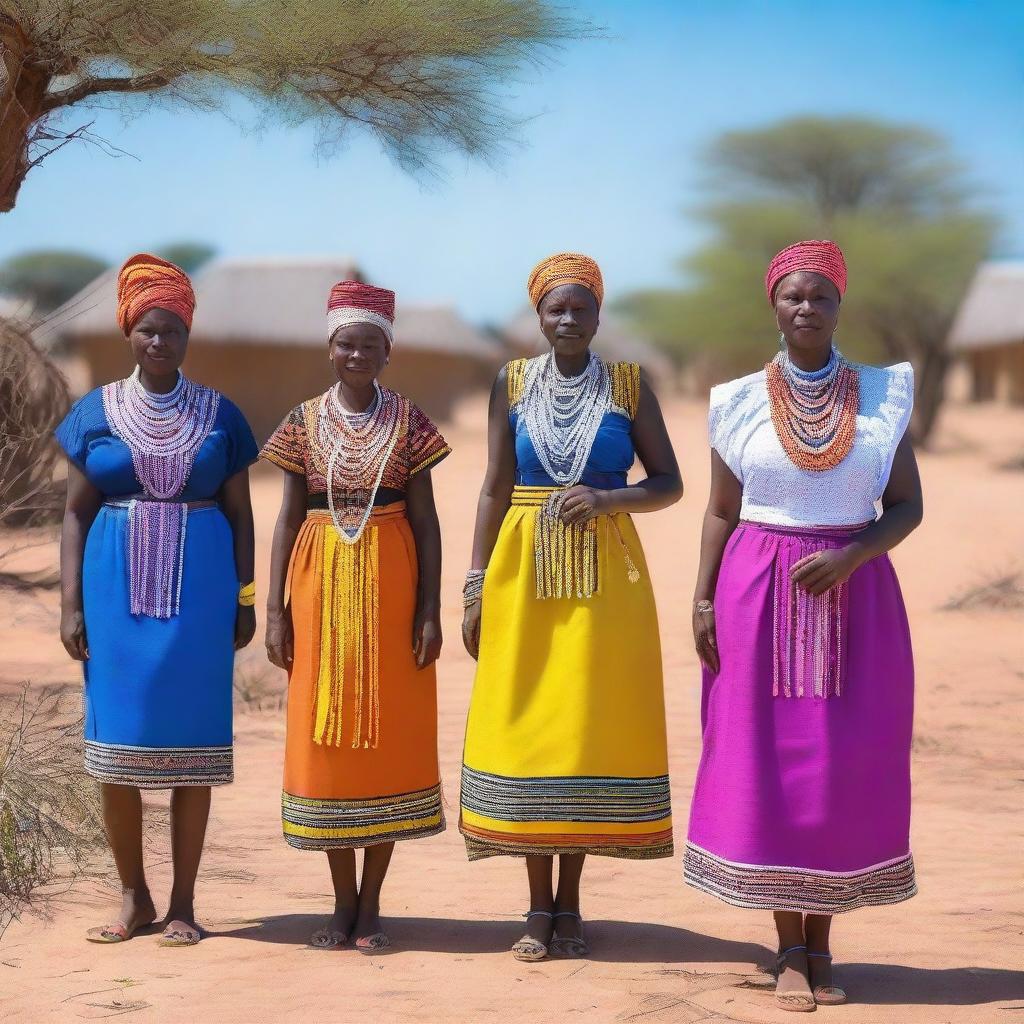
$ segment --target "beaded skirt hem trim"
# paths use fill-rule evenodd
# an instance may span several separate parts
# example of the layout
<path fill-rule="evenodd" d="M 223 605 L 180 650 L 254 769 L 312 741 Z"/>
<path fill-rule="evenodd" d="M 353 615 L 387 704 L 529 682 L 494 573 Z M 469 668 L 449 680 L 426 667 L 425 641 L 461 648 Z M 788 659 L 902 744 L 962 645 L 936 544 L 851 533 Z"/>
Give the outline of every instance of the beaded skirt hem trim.
<path fill-rule="evenodd" d="M 834 872 L 797 867 L 743 864 L 726 860 L 688 841 L 684 854 L 684 878 L 687 884 L 734 906 L 749 909 L 818 913 L 831 915 L 871 906 L 891 905 L 912 898 L 917 892 L 913 855 L 909 853 L 895 859 L 854 871 Z"/>
<path fill-rule="evenodd" d="M 233 780 L 233 746 L 175 747 L 149 747 L 102 743 L 86 739 L 84 768 L 88 774 L 101 782 L 134 786 L 147 789 L 162 789 L 189 786 L 208 786 L 230 784 Z"/>

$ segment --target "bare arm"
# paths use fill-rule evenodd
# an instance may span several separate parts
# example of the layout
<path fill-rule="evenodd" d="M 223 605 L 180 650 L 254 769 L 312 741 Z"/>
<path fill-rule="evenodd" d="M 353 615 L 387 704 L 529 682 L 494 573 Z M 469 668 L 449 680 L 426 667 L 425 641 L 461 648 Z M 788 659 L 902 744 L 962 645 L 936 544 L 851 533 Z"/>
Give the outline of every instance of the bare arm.
<path fill-rule="evenodd" d="M 305 518 L 307 490 L 305 475 L 284 471 L 282 502 L 272 542 L 270 576 L 268 583 L 266 645 L 269 660 L 277 667 L 289 669 L 293 658 L 293 635 L 290 611 L 285 604 L 285 588 L 288 566 L 297 535 Z"/>
<path fill-rule="evenodd" d="M 441 533 L 433 494 L 430 470 L 426 469 L 413 475 L 409 480 L 406 494 L 407 514 L 416 545 L 418 572 L 416 609 L 412 642 L 418 667 L 422 668 L 435 662 L 439 656 L 442 644 L 442 634 L 440 618 L 441 552 Z"/>
<path fill-rule="evenodd" d="M 923 519 L 923 496 L 917 464 L 910 438 L 905 435 L 897 447 L 888 483 L 882 497 L 883 512 L 877 521 L 862 531 L 848 544 L 840 548 L 821 551 L 800 560 L 792 567 L 792 577 L 797 584 L 812 594 L 821 594 L 849 578 L 855 570 L 873 558 L 891 550 L 909 535 Z"/>
<path fill-rule="evenodd" d="M 703 604 L 698 610 L 699 603 L 713 601 L 725 547 L 739 520 L 743 487 L 716 450 L 711 449 L 712 476 L 709 498 L 703 520 L 699 564 L 694 596 L 693 625 L 695 645 L 700 660 L 713 672 L 717 673 L 720 666 L 713 608 Z"/>
<path fill-rule="evenodd" d="M 103 495 L 69 459 L 65 513 L 62 524 L 60 554 L 61 584 L 61 613 L 60 634 L 63 645 L 73 659 L 83 661 L 88 657 L 87 639 L 85 634 L 82 589 L 82 571 L 85 543 L 90 528 L 103 502 Z"/>
<path fill-rule="evenodd" d="M 510 507 L 515 478 L 515 447 L 508 419 L 509 412 L 507 374 L 505 367 L 498 373 L 491 392 L 488 415 L 488 463 L 479 498 L 474 536 L 471 567 L 477 569 L 486 569 L 505 515 Z M 481 603 L 477 601 L 465 610 L 463 628 L 463 638 L 467 651 L 476 659 L 479 649 Z"/>
<path fill-rule="evenodd" d="M 235 474 L 223 483 L 219 497 L 222 509 L 232 529 L 235 565 L 238 578 L 242 586 L 254 580 L 254 529 L 248 468 Z M 252 641 L 256 627 L 255 606 L 244 606 L 239 604 L 237 608 L 235 632 L 235 650 L 243 649 Z"/>

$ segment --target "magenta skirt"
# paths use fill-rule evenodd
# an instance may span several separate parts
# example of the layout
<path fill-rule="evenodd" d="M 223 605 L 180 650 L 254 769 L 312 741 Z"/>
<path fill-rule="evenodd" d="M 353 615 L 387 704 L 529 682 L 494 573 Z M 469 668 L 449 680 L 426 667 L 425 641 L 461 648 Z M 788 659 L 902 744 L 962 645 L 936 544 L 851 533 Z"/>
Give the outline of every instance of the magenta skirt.
<path fill-rule="evenodd" d="M 856 530 L 790 528 L 741 522 L 726 546 L 714 600 L 721 667 L 717 676 L 704 669 L 702 704 L 703 748 L 693 797 L 684 865 L 686 883 L 739 907 L 831 914 L 908 899 L 917 892 L 910 849 L 910 758 L 913 710 L 913 660 L 907 616 L 890 558 L 881 555 L 859 568 L 843 586 L 816 600 L 791 586 L 788 567 L 807 553 L 843 544 Z"/>

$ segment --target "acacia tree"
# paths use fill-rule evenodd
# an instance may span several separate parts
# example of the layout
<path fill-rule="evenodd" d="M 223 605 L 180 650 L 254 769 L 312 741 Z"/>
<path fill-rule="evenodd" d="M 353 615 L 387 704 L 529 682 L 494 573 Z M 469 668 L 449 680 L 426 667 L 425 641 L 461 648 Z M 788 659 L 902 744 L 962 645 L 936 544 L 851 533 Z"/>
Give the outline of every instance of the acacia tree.
<path fill-rule="evenodd" d="M 369 131 L 408 169 L 429 166 L 436 149 L 456 149 L 476 156 L 488 154 L 510 127 L 493 87 L 547 47 L 588 31 L 584 23 L 568 18 L 544 0 L 249 0 L 0 0 L 0 212 L 12 210 L 25 175 L 43 159 L 70 140 L 88 137 L 88 124 L 69 125 L 68 111 L 107 98 L 143 97 L 214 109 L 231 93 L 241 93 L 287 121 L 316 121 L 322 143 L 331 146 L 353 125 Z"/>
<path fill-rule="evenodd" d="M 761 129 L 727 133 L 714 142 L 705 155 L 709 199 L 697 215 L 711 228 L 711 240 L 679 263 L 688 287 L 634 294 L 625 305 L 660 344 L 692 367 L 704 383 L 756 369 L 770 356 L 773 324 L 761 285 L 768 260 L 781 247 L 799 238 L 830 237 L 844 247 L 852 284 L 843 305 L 839 342 L 845 354 L 869 360 L 910 361 L 915 367 L 916 391 L 913 436 L 924 443 L 935 424 L 951 359 L 946 337 L 972 274 L 992 241 L 994 222 L 972 208 L 945 140 L 919 128 L 862 119 L 795 118 Z"/>

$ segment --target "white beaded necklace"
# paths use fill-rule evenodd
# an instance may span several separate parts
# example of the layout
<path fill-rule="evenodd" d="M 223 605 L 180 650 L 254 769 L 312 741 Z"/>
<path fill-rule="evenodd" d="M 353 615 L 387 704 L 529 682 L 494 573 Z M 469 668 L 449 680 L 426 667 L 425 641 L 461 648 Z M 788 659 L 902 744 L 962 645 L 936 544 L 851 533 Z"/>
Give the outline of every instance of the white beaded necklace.
<path fill-rule="evenodd" d="M 526 367 L 521 409 L 530 439 L 545 472 L 557 486 L 572 486 L 581 479 L 603 417 L 611 408 L 612 387 L 608 368 L 597 354 L 591 353 L 585 370 L 577 376 L 567 377 L 560 372 L 553 352 L 530 360 Z"/>
<path fill-rule="evenodd" d="M 340 383 L 323 395 L 318 409 L 317 424 L 318 443 L 328 454 L 326 473 L 328 507 L 335 527 L 342 541 L 351 545 L 359 541 L 372 514 L 375 500 L 384 472 L 402 431 L 402 402 L 393 392 L 383 390 L 374 381 L 375 397 L 369 408 L 361 413 L 349 413 L 340 403 Z M 335 500 L 336 489 L 345 495 L 343 506 L 339 510 Z"/>

